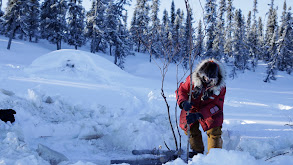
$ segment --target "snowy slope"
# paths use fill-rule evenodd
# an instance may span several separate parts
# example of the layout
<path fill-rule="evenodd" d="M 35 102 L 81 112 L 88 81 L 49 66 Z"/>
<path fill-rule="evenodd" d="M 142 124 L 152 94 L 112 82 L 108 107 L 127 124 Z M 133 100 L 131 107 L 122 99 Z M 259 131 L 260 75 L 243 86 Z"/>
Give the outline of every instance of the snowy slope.
<path fill-rule="evenodd" d="M 131 149 L 149 149 L 158 148 L 161 144 L 165 150 L 164 141 L 174 150 L 175 147 L 167 118 L 166 106 L 160 94 L 161 82 L 160 72 L 156 64 L 148 62 L 148 55 L 138 54 L 127 58 L 124 71 L 114 65 L 112 57 L 100 53 L 92 54 L 84 51 L 64 49 L 59 51 L 54 51 L 54 47 L 45 42 L 37 44 L 23 41 L 14 41 L 11 51 L 6 50 L 7 38 L 0 36 L 0 95 L 0 108 L 11 108 L 16 110 L 16 122 L 12 124 L 0 121 L 0 165 L 20 164 L 25 165 L 41 165 L 50 163 L 38 154 L 39 146 L 45 146 L 64 155 L 68 160 L 59 164 L 76 165 L 109 164 L 111 159 L 120 159 L 135 158 L 131 153 Z M 293 164 L 293 141 L 292 137 L 293 129 L 285 124 L 291 124 L 293 111 L 293 88 L 292 83 L 293 77 L 283 73 L 279 73 L 278 80 L 269 84 L 263 83 L 265 66 L 261 62 L 256 72 L 247 71 L 234 80 L 228 79 L 225 103 L 225 119 L 223 127 L 223 135 L 224 145 L 222 150 L 212 150 L 209 155 L 196 155 L 189 164 L 228 164 L 256 164 L 260 165 L 275 164 Z M 176 118 L 174 113 L 176 81 L 176 65 L 171 65 L 167 74 L 164 89 L 172 111 L 172 119 Z M 185 149 L 187 138 L 181 130 L 183 150 Z M 185 164 L 181 159 L 166 164 Z M 266 161 L 265 160 L 275 155 L 283 153 L 287 154 L 275 157 Z M 205 145 L 207 137 L 203 133 L 203 138 Z M 179 74 L 183 75 L 181 69 Z"/>

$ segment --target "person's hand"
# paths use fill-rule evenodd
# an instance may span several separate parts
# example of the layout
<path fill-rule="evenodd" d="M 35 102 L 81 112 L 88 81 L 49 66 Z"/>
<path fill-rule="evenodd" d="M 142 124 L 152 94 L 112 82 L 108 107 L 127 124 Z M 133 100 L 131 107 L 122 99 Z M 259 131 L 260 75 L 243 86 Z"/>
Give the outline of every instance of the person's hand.
<path fill-rule="evenodd" d="M 201 113 L 197 112 L 198 113 L 188 113 L 190 114 L 186 116 L 187 124 L 191 124 L 201 119 L 203 119 L 203 115 Z"/>
<path fill-rule="evenodd" d="M 195 99 L 197 99 L 201 93 L 202 92 L 202 88 L 201 87 L 197 87 L 197 85 L 193 90 L 192 97 Z"/>
<path fill-rule="evenodd" d="M 192 105 L 187 101 L 183 101 L 185 102 L 182 102 L 182 106 L 185 111 L 190 111 L 192 109 Z"/>

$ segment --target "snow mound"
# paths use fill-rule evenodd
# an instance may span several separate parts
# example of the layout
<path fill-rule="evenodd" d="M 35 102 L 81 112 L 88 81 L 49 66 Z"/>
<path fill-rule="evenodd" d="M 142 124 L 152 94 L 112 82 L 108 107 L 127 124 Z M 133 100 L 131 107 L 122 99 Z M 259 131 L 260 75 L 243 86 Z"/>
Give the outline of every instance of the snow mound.
<path fill-rule="evenodd" d="M 104 82 L 108 79 L 108 81 L 115 79 L 119 79 L 119 77 L 132 77 L 130 75 L 105 58 L 101 57 L 101 55 L 89 53 L 84 51 L 76 50 L 62 49 L 64 50 L 59 50 L 51 52 L 40 57 L 34 60 L 31 65 L 24 70 L 30 75 L 36 75 L 40 77 L 44 77 L 46 78 L 50 77 L 59 78 L 64 78 L 64 76 L 68 78 L 75 79 L 94 79 L 99 81 Z"/>
<path fill-rule="evenodd" d="M 247 152 L 241 151 L 230 150 L 230 151 L 223 149 L 212 149 L 208 155 L 204 155 L 200 154 L 193 157 L 191 161 L 188 162 L 188 165 L 215 165 L 217 164 L 228 165 L 275 165 L 292 164 L 293 160 L 292 156 L 288 156 L 288 155 L 284 156 L 280 156 L 280 155 L 275 157 L 270 160 L 261 159 L 257 159 Z M 169 162 L 164 165 L 186 165 L 186 164 L 182 159 L 178 158 L 172 162 Z"/>
<path fill-rule="evenodd" d="M 209 165 L 221 164 L 226 165 L 263 165 L 267 163 L 260 160 L 257 160 L 247 152 L 233 151 L 229 151 L 222 149 L 212 149 L 208 155 L 204 155 L 200 154 L 193 157 L 191 161 L 187 164 L 192 165 L 202 165 L 200 164 Z M 175 161 L 166 163 L 165 165 L 186 165 L 186 164 L 183 160 L 178 158 Z"/>

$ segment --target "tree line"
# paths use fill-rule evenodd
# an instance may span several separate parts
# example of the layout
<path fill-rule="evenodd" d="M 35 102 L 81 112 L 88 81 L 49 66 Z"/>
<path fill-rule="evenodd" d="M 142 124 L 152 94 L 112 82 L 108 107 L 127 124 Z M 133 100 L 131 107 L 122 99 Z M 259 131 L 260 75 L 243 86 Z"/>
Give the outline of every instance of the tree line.
<path fill-rule="evenodd" d="M 9 0 L 5 12 L 0 11 L 0 34 L 7 36 L 9 39 L 7 49 L 11 49 L 11 43 L 12 39 L 17 38 L 27 40 L 31 42 L 38 42 L 39 39 L 46 39 L 51 43 L 56 45 L 57 50 L 61 49 L 62 42 L 64 42 L 75 47 L 75 49 L 84 45 L 89 42 L 90 44 L 90 51 L 93 53 L 100 51 L 105 52 L 107 48 L 110 48 L 110 53 L 115 56 L 115 64 L 122 68 L 123 66 L 125 56 L 131 53 L 129 36 L 127 28 L 127 16 L 122 12 L 125 11 L 124 6 L 128 4 L 130 0 L 93 0 L 91 9 L 87 12 L 82 5 L 82 0 L 45 0 L 40 4 L 39 0 Z M 1 10 L 2 0 L 0 0 L 0 8 Z"/>
<path fill-rule="evenodd" d="M 77 48 L 90 43 L 90 51 L 94 53 L 99 51 L 108 52 L 115 57 L 114 63 L 122 68 L 126 56 L 132 54 L 132 51 L 150 53 L 150 62 L 154 58 L 168 58 L 169 62 L 180 63 L 188 69 L 188 60 L 186 56 L 191 50 L 193 55 L 199 58 L 213 58 L 224 61 L 233 68 L 229 76 L 235 78 L 237 71 L 255 70 L 260 59 L 268 64 L 266 82 L 276 79 L 275 75 L 278 70 L 291 74 L 293 65 L 293 21 L 291 7 L 287 7 L 286 0 L 284 2 L 282 14 L 278 20 L 277 8 L 274 4 L 274 0 L 271 0 L 269 10 L 266 15 L 266 23 L 263 17 L 257 17 L 259 3 L 255 0 L 251 10 L 246 17 L 240 9 L 236 9 L 233 5 L 233 0 L 206 0 L 204 7 L 204 18 L 193 18 L 192 14 L 189 20 L 182 9 L 176 9 L 174 1 L 172 1 L 170 11 L 164 10 L 163 17 L 159 19 L 160 0 L 136 0 L 135 7 L 129 27 L 127 23 L 128 16 L 125 6 L 130 4 L 130 0 L 93 0 L 91 8 L 87 12 L 82 5 L 82 0 L 46 0 L 41 4 L 36 0 L 9 0 L 5 12 L 0 11 L 0 34 L 7 36 L 9 40 L 7 48 L 10 49 L 12 39 L 16 37 L 38 43 L 38 39 L 45 39 L 56 45 L 57 49 L 61 49 L 61 43 L 64 42 Z M 193 46 L 190 51 L 190 41 Z M 0 0 L 0 8 L 2 3 Z"/>

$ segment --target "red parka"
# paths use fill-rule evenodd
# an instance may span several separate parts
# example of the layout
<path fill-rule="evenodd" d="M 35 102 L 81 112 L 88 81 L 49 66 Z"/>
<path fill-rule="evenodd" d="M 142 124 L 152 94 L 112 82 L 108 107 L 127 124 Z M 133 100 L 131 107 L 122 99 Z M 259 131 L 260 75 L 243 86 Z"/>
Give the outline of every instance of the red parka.
<path fill-rule="evenodd" d="M 226 90 L 225 81 L 226 73 L 223 66 L 218 61 L 214 60 L 212 61 L 217 63 L 219 67 L 219 74 L 221 74 L 221 77 L 216 85 L 210 89 L 208 89 L 212 91 L 212 95 L 206 100 L 202 100 L 201 97 L 203 94 L 203 90 L 197 98 L 192 97 L 191 101 L 192 109 L 189 113 L 200 112 L 204 118 L 199 121 L 204 131 L 208 130 L 215 127 L 222 126 L 223 122 L 223 109 L 224 101 Z M 185 81 L 186 82 L 181 83 L 179 88 L 175 91 L 178 105 L 180 106 L 183 101 L 188 101 L 190 88 L 190 76 L 188 76 Z M 206 88 L 205 87 L 200 78 L 198 72 L 201 67 L 205 63 L 211 60 L 205 60 L 201 63 L 200 63 L 191 76 L 192 76 L 192 91 L 197 87 L 202 89 Z M 183 108 L 180 115 L 180 122 L 179 126 L 184 130 L 187 131 L 187 119 L 186 121 L 187 112 Z"/>

